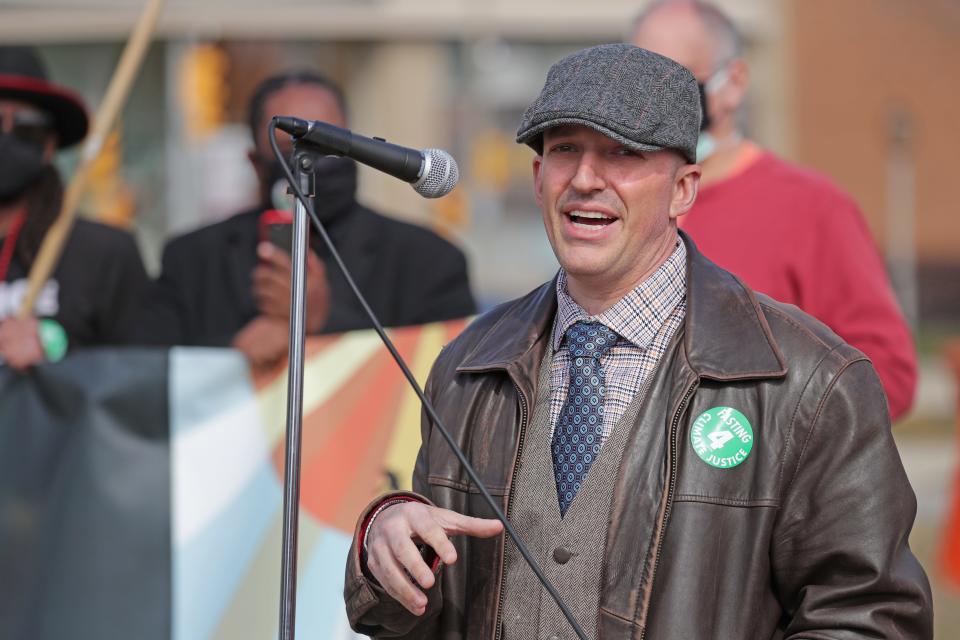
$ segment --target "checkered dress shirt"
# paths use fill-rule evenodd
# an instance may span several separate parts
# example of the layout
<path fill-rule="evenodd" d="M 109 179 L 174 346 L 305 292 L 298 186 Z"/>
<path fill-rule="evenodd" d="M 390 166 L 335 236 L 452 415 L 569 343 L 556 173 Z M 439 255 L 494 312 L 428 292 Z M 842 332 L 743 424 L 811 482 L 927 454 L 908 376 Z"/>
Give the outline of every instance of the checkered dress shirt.
<path fill-rule="evenodd" d="M 555 426 L 568 392 L 570 355 L 566 345 L 565 331 L 577 321 L 597 321 L 622 337 L 601 359 L 606 375 L 602 443 L 606 439 L 650 374 L 656 367 L 670 340 L 684 319 L 686 307 L 686 251 L 684 243 L 679 241 L 673 253 L 654 273 L 610 308 L 597 316 L 590 316 L 569 296 L 565 272 L 561 269 L 557 283 L 558 309 L 552 332 L 551 397 L 550 413 L 551 425 Z"/>

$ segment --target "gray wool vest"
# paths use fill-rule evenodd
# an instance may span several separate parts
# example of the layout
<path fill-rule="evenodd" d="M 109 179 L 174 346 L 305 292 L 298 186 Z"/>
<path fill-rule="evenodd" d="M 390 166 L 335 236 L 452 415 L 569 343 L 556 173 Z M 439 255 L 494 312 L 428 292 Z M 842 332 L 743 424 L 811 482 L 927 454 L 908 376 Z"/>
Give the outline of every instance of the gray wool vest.
<path fill-rule="evenodd" d="M 649 376 L 611 432 L 564 517 L 560 515 L 551 451 L 550 384 L 551 350 L 548 349 L 540 368 L 537 396 L 519 460 L 519 470 L 511 502 L 511 521 L 589 638 L 596 638 L 605 544 L 609 526 L 612 490 L 627 441 L 635 424 L 646 388 L 653 375 Z M 505 549 L 504 592 L 502 619 L 504 640 L 542 640 L 575 638 L 575 634 L 559 608 L 528 566 L 513 543 L 508 538 Z"/>

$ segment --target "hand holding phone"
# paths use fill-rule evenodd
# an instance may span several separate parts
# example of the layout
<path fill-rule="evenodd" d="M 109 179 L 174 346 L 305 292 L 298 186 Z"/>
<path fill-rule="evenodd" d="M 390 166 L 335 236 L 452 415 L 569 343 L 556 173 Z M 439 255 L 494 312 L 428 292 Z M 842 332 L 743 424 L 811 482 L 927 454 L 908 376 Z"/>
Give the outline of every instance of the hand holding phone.
<path fill-rule="evenodd" d="M 288 212 L 271 210 L 260 216 L 260 241 L 257 247 L 258 263 L 253 272 L 253 293 L 260 313 L 266 316 L 288 320 L 290 310 L 292 267 L 291 261 L 292 217 Z M 318 333 L 326 323 L 329 311 L 330 295 L 324 264 L 312 250 L 308 250 L 306 280 L 307 332 Z"/>

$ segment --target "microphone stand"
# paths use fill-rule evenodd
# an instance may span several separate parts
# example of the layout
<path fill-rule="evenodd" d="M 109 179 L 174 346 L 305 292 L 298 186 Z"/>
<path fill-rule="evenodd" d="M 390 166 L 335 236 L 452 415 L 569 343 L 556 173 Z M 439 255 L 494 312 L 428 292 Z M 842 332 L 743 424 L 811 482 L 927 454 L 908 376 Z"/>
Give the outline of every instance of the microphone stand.
<path fill-rule="evenodd" d="M 297 224 L 301 222 L 305 228 L 307 214 L 379 336 L 419 398 L 426 413 L 498 519 L 528 565 L 554 600 L 580 640 L 588 640 L 586 634 L 526 546 L 448 431 L 357 286 L 319 219 L 303 188 L 305 169 L 313 165 L 312 155 L 342 155 L 336 150 L 294 137 L 296 177 L 287 165 L 276 141 L 277 116 L 273 116 L 268 129 L 270 144 L 297 199 L 297 211 L 294 227 L 295 235 L 292 286 L 301 290 L 292 292 L 291 313 L 290 377 L 288 381 L 288 422 L 284 501 L 284 526 L 280 628 L 280 640 L 294 640 L 294 621 L 296 590 L 296 543 L 299 493 L 300 441 L 300 424 L 302 416 L 302 384 L 304 325 L 305 311 L 303 307 L 306 265 L 306 230 L 301 228 L 302 243 L 297 235 Z M 293 331 L 298 321 L 293 312 L 298 298 L 300 302 L 298 335 Z M 299 388 L 294 389 L 295 346 L 299 360 L 296 382 Z M 304 164 L 307 155 L 311 159 Z"/>
<path fill-rule="evenodd" d="M 293 237 L 291 259 L 292 269 L 286 427 L 283 510 L 282 553 L 281 565 L 280 640 L 294 640 L 295 630 L 297 553 L 302 431 L 304 350 L 306 322 L 306 263 L 308 247 L 308 224 L 306 198 L 313 199 L 315 193 L 314 152 L 303 148 L 295 141 L 294 148 L 295 186 L 299 185 L 297 193 L 302 195 L 296 199 L 296 207 L 292 229 Z"/>

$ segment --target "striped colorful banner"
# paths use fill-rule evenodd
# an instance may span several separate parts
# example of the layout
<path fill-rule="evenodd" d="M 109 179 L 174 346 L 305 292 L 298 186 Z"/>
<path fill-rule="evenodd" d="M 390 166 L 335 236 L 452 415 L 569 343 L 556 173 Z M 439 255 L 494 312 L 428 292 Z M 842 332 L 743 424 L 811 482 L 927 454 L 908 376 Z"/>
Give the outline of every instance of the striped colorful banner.
<path fill-rule="evenodd" d="M 244 360 L 236 352 L 210 349 L 174 349 L 170 357 L 170 417 L 172 466 L 173 640 L 257 638 L 275 638 L 278 621 L 287 364 L 251 376 Z M 298 637 L 336 640 L 355 637 L 347 626 L 342 599 L 344 565 L 356 517 L 369 500 L 389 488 L 408 488 L 419 442 L 420 403 L 375 333 L 365 331 L 308 340 L 305 371 L 297 625 Z M 393 330 L 390 335 L 422 385 L 441 347 L 463 330 L 466 320 Z"/>

